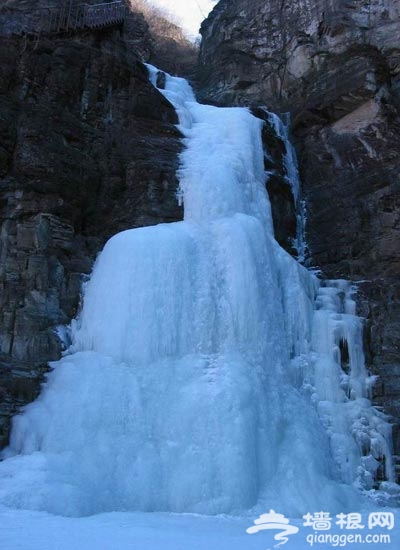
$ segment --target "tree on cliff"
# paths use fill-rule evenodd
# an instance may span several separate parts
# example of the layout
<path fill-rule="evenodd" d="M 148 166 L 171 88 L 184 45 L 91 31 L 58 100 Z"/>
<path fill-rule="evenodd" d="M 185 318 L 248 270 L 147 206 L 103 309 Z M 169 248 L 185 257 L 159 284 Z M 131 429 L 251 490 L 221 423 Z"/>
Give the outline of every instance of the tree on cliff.
<path fill-rule="evenodd" d="M 196 63 L 198 52 L 197 46 L 186 37 L 182 29 L 174 20 L 174 15 L 169 12 L 158 7 L 146 0 L 129 0 L 132 10 L 137 11 L 142 13 L 149 27 L 153 40 L 151 62 L 172 74 L 187 76 L 191 74 Z"/>

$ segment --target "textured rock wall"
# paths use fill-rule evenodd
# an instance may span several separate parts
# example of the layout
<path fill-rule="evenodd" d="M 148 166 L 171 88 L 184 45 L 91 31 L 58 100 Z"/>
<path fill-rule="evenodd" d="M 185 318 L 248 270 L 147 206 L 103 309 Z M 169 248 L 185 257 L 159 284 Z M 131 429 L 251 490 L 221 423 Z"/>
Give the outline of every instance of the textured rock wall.
<path fill-rule="evenodd" d="M 359 312 L 366 317 L 366 338 L 369 368 L 380 376 L 380 382 L 375 388 L 374 399 L 398 420 L 400 413 L 400 256 L 399 252 L 400 210 L 400 0 L 252 0 L 221 0 L 202 27 L 203 39 L 198 73 L 199 93 L 203 99 L 218 104 L 266 105 L 277 112 L 291 112 L 293 138 L 297 148 L 308 211 L 307 235 L 312 265 L 320 267 L 327 278 L 340 277 L 360 281 Z M 395 427 L 395 453 L 400 454 L 399 427 Z"/>
<path fill-rule="evenodd" d="M 181 148 L 180 136 L 174 125 L 177 121 L 173 107 L 149 83 L 146 70 L 139 59 L 148 52 L 150 40 L 143 18 L 132 14 L 123 28 L 85 34 L 28 40 L 16 37 L 0 37 L 0 378 L 0 447 L 7 442 L 10 418 L 22 404 L 35 398 L 49 362 L 60 357 L 62 343 L 55 330 L 58 325 L 68 322 L 77 312 L 82 279 L 90 272 L 94 259 L 108 237 L 123 229 L 180 219 L 182 214 L 175 197 L 177 182 L 175 175 L 178 154 Z"/>

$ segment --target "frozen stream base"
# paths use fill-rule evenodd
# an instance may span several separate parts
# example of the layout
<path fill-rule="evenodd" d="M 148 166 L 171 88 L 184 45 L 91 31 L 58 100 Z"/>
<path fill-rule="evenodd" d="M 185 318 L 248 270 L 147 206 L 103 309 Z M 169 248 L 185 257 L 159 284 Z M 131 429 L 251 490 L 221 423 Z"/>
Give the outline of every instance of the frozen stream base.
<path fill-rule="evenodd" d="M 262 531 L 253 535 L 246 534 L 246 529 L 253 524 L 254 517 L 217 517 L 160 513 L 111 513 L 82 518 L 68 518 L 56 516 L 41 512 L 6 510 L 0 512 L 0 548 L 6 550 L 212 550 L 263 550 L 272 549 L 280 542 L 273 538 L 280 530 Z M 353 550 L 397 550 L 400 546 L 400 511 L 392 510 L 394 514 L 394 528 L 390 530 L 376 527 L 370 530 L 366 529 L 355 531 L 347 530 L 335 525 L 328 531 L 315 531 L 310 527 L 303 526 L 304 520 L 290 520 L 290 525 L 298 527 L 299 531 L 288 537 L 288 541 L 279 548 L 286 550 L 303 550 L 313 548 L 324 550 L 337 547 L 349 547 Z M 360 533 L 364 539 L 369 534 L 373 536 L 389 535 L 391 542 L 352 543 L 344 540 L 344 536 Z M 316 533 L 325 537 L 329 533 L 332 537 L 332 542 L 315 542 Z M 369 511 L 361 516 L 367 520 Z"/>

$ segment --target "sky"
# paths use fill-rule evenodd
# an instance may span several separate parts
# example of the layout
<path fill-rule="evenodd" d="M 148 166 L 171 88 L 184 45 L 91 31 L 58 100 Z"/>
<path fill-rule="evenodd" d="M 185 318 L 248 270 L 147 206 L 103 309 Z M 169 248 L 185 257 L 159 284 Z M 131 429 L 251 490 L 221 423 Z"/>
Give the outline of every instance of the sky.
<path fill-rule="evenodd" d="M 216 4 L 216 0 L 150 0 L 150 3 L 163 8 L 173 14 L 178 24 L 191 36 L 196 36 L 202 21 Z"/>

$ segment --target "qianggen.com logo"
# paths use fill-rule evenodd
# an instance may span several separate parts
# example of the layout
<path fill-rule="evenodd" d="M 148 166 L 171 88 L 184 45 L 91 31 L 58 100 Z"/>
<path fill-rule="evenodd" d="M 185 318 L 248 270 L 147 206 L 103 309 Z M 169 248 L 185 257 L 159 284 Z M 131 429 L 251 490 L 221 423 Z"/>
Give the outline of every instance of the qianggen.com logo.
<path fill-rule="evenodd" d="M 321 533 L 321 531 L 327 531 L 331 529 L 333 521 L 329 513 L 321 512 L 312 515 L 309 513 L 302 517 L 306 520 L 303 524 L 305 527 L 310 526 L 314 529 L 314 533 L 307 535 L 306 540 L 312 546 L 319 544 L 330 544 L 333 546 L 345 546 L 348 544 L 360 543 L 375 544 L 390 544 L 391 541 L 390 534 L 382 533 L 374 533 L 370 531 L 377 528 L 392 530 L 394 526 L 394 515 L 390 512 L 374 512 L 370 513 L 366 522 L 363 521 L 362 515 L 358 513 L 340 514 L 336 515 L 337 521 L 334 522 L 342 530 L 346 530 L 347 532 L 339 534 Z M 368 532 L 364 531 L 368 528 Z"/>
<path fill-rule="evenodd" d="M 307 542 L 312 546 L 319 544 L 329 544 L 334 547 L 341 546 L 345 546 L 348 544 L 361 543 L 390 544 L 391 540 L 389 534 L 369 534 L 364 537 L 360 534 L 309 534 L 306 538 Z"/>
<path fill-rule="evenodd" d="M 319 544 L 330 545 L 334 547 L 357 543 L 378 544 L 391 544 L 390 534 L 373 532 L 378 529 L 390 531 L 394 528 L 394 515 L 390 512 L 372 512 L 364 519 L 360 513 L 338 514 L 334 520 L 329 513 L 320 511 L 313 514 L 308 513 L 303 517 L 304 521 L 303 526 L 312 528 L 314 532 L 307 534 L 306 541 L 312 547 Z M 254 521 L 254 525 L 246 530 L 248 534 L 254 534 L 266 530 L 280 531 L 273 538 L 279 543 L 273 546 L 275 548 L 287 543 L 290 536 L 298 534 L 300 528 L 290 524 L 288 519 L 283 515 L 270 510 L 269 514 L 264 514 Z M 333 523 L 336 529 L 344 532 L 338 533 L 328 533 L 332 528 Z"/>

